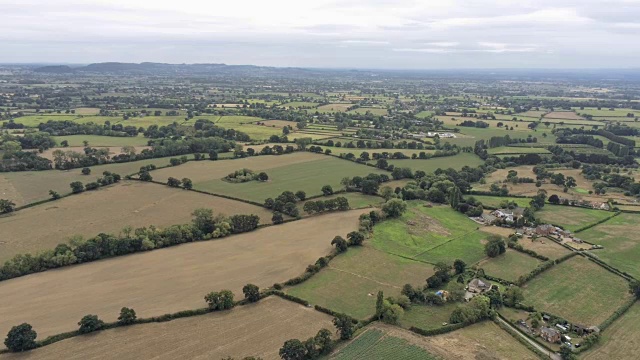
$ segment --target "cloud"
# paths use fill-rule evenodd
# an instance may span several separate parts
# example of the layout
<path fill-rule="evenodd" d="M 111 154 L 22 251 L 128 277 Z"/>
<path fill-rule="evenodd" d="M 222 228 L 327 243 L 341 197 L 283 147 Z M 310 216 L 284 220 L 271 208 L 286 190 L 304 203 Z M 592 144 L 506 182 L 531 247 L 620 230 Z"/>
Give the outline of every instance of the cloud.
<path fill-rule="evenodd" d="M 82 63 L 104 61 L 222 62 L 235 64 L 250 63 L 275 66 L 428 68 L 433 67 L 578 67 L 586 66 L 609 67 L 637 66 L 635 59 L 640 55 L 640 44 L 637 40 L 640 23 L 640 0 L 539 0 L 463 2 L 459 0 L 316 0 L 312 2 L 293 0 L 238 0 L 223 2 L 192 0 L 85 0 L 81 2 L 74 0 L 0 0 L 2 19 L 0 23 L 0 62 L 24 62 L 53 61 Z"/>

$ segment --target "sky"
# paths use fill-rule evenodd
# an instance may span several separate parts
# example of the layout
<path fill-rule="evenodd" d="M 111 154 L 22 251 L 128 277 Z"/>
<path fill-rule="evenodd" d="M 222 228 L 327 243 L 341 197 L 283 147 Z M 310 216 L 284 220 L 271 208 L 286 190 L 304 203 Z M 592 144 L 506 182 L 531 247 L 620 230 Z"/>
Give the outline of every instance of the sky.
<path fill-rule="evenodd" d="M 126 62 L 215 63 L 305 67 L 391 69 L 528 68 L 638 68 L 640 56 L 640 0 L 484 0 L 463 1 L 445 0 L 269 0 L 227 0 L 223 1 L 169 0 L 0 0 L 0 63 L 87 63 L 113 61 Z"/>

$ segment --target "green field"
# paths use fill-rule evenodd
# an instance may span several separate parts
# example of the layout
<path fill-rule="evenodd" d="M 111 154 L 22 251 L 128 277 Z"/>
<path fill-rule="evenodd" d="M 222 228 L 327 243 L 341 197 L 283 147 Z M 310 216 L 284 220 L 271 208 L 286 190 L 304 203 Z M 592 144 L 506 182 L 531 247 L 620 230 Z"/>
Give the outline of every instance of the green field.
<path fill-rule="evenodd" d="M 640 116 L 640 110 L 636 110 L 628 108 L 614 108 L 613 111 L 608 108 L 602 108 L 599 110 L 596 108 L 585 108 L 581 110 L 580 108 L 573 108 L 578 113 L 586 115 L 591 115 L 595 117 L 626 117 L 628 113 L 632 113 L 636 116 Z"/>
<path fill-rule="evenodd" d="M 344 189 L 340 182 L 343 177 L 363 176 L 372 173 L 388 173 L 385 171 L 329 156 L 315 154 L 303 152 L 277 156 L 257 156 L 240 159 L 212 162 L 208 161 L 192 162 L 177 167 L 158 170 L 151 173 L 155 180 L 165 182 L 170 177 L 181 178 L 186 177 L 192 179 L 195 189 L 241 198 L 262 203 L 268 197 L 275 197 L 287 190 L 295 192 L 299 190 L 306 191 L 307 197 L 322 194 L 321 189 L 324 185 L 331 185 L 334 190 Z M 264 182 L 253 181 L 242 183 L 231 183 L 221 179 L 229 173 L 242 168 L 267 172 L 270 181 Z"/>
<path fill-rule="evenodd" d="M 513 147 L 503 146 L 504 147 L 499 147 L 488 149 L 488 153 L 492 155 L 505 155 L 510 154 L 508 155 L 523 154 L 550 154 L 550 152 L 543 148 L 524 147 L 524 146 Z"/>
<path fill-rule="evenodd" d="M 66 140 L 70 146 L 84 146 L 83 141 L 88 141 L 90 147 L 113 146 L 146 146 L 149 139 L 141 136 L 133 137 L 117 137 L 93 135 L 71 135 L 67 136 L 54 136 L 53 138 L 59 146 L 62 141 Z"/>
<path fill-rule="evenodd" d="M 331 150 L 331 154 L 338 156 L 341 154 L 346 154 L 350 153 L 355 155 L 358 159 L 363 152 L 368 152 L 371 158 L 375 154 L 387 153 L 392 154 L 399 152 L 407 156 L 411 156 L 413 154 L 419 155 L 420 152 L 424 152 L 428 154 L 431 154 L 435 152 L 434 150 L 423 150 L 401 149 L 379 149 L 357 148 L 353 148 L 329 146 L 321 145 L 320 147 L 324 150 L 328 149 Z M 423 160 L 421 161 L 433 161 L 431 160 Z"/>
<path fill-rule="evenodd" d="M 637 355 L 640 350 L 640 321 L 640 303 L 636 302 L 626 313 L 603 332 L 599 343 L 590 350 L 585 353 L 582 359 L 589 360 L 609 359 L 628 360 L 637 359 Z"/>
<path fill-rule="evenodd" d="M 405 339 L 391 336 L 376 329 L 368 329 L 335 354 L 329 358 L 339 360 L 357 360 L 355 359 L 382 360 L 390 359 L 399 360 L 434 360 L 438 358 L 430 354 L 425 350 L 412 344 Z"/>
<path fill-rule="evenodd" d="M 350 207 L 353 209 L 369 207 L 374 207 L 383 203 L 384 203 L 384 199 L 378 196 L 366 195 L 359 192 L 349 192 L 319 198 L 315 198 L 307 201 L 327 200 L 332 199 L 338 197 L 344 197 L 348 199 Z M 300 214 L 304 214 L 303 208 L 306 201 L 298 203 L 298 207 Z"/>
<path fill-rule="evenodd" d="M 486 274 L 513 282 L 517 281 L 519 277 L 528 273 L 535 269 L 538 265 L 542 263 L 540 260 L 514 250 L 508 249 L 505 253 L 494 258 L 491 258 L 481 262 L 477 265 L 484 270 Z"/>
<path fill-rule="evenodd" d="M 482 251 L 476 256 L 472 255 L 477 252 L 478 246 L 471 245 L 476 241 L 480 244 L 476 230 L 478 225 L 460 213 L 456 212 L 447 206 L 426 207 L 424 202 L 411 200 L 408 204 L 408 210 L 402 217 L 384 222 L 374 227 L 372 243 L 376 248 L 389 253 L 418 258 L 422 260 L 432 262 L 443 257 L 450 262 L 459 257 L 466 261 L 480 260 Z"/>
<path fill-rule="evenodd" d="M 626 280 L 610 272 L 581 256 L 576 256 L 553 267 L 532 279 L 523 287 L 525 304 L 534 306 L 537 311 L 542 311 L 561 316 L 569 321 L 588 326 L 598 326 L 629 299 L 628 284 Z"/>
<path fill-rule="evenodd" d="M 621 271 L 626 272 L 637 278 L 640 278 L 640 268 L 638 265 L 638 259 L 640 259 L 640 242 L 639 238 L 640 230 L 640 214 L 633 214 L 625 213 L 612 218 L 603 223 L 579 233 L 579 238 L 595 244 L 601 245 L 605 248 L 592 251 L 595 256 Z"/>
<path fill-rule="evenodd" d="M 399 296 L 403 285 L 407 283 L 418 284 L 424 283 L 425 279 L 433 273 L 432 265 L 406 259 L 376 250 L 369 245 L 367 240 L 363 247 L 352 247 L 345 253 L 339 255 L 331 261 L 330 265 L 305 282 L 285 290 L 290 294 L 309 301 L 313 305 L 317 304 L 331 309 L 335 311 L 342 312 L 359 319 L 365 319 L 375 313 L 376 295 L 378 291 L 384 291 L 385 296 Z"/>
<path fill-rule="evenodd" d="M 536 217 L 541 219 L 544 222 L 559 226 L 571 231 L 574 231 L 585 226 L 597 222 L 614 214 L 607 211 L 557 205 L 552 205 L 546 204 L 544 208 L 536 213 Z"/>
<path fill-rule="evenodd" d="M 126 175 L 138 172 L 141 166 L 152 164 L 159 166 L 164 166 L 169 164 L 169 157 L 123 163 L 100 165 L 91 167 L 92 171 L 91 175 L 81 175 L 81 168 L 64 171 L 57 170 L 16 172 L 0 173 L 0 193 L 4 194 L 2 197 L 13 201 L 19 206 L 50 198 L 49 192 L 50 188 L 62 195 L 70 193 L 71 191 L 69 184 L 75 181 L 79 181 L 86 183 L 96 180 L 104 171 L 108 171 L 119 174 L 123 177 Z M 189 154 L 189 158 L 194 157 Z"/>
<path fill-rule="evenodd" d="M 388 160 L 388 163 L 397 167 L 403 168 L 407 167 L 412 169 L 414 171 L 421 170 L 427 173 L 431 173 L 439 168 L 443 169 L 452 168 L 459 170 L 465 166 L 476 167 L 484 163 L 477 155 L 470 153 L 461 153 L 454 156 L 432 158 L 427 160 L 415 159 L 399 159 L 401 160 L 394 159 Z"/>
<path fill-rule="evenodd" d="M 464 198 L 472 197 L 479 201 L 484 205 L 498 208 L 503 201 L 515 202 L 519 206 L 524 207 L 528 207 L 531 199 L 527 198 L 503 197 L 496 196 L 478 195 L 469 195 Z"/>
<path fill-rule="evenodd" d="M 448 323 L 452 312 L 460 305 L 456 303 L 446 303 L 445 305 L 437 306 L 429 306 L 412 304 L 410 308 L 405 311 L 404 315 L 400 321 L 400 325 L 405 328 L 416 327 L 423 329 L 433 329 L 441 327 L 443 323 Z"/>

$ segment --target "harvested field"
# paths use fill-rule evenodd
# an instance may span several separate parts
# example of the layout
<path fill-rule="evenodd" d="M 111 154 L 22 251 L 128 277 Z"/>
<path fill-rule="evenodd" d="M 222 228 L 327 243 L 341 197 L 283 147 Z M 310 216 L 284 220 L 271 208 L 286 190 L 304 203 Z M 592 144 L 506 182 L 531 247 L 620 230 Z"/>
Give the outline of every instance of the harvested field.
<path fill-rule="evenodd" d="M 56 191 L 62 195 L 71 193 L 70 183 L 76 181 L 80 181 L 84 183 L 94 181 L 101 176 L 104 171 L 108 171 L 119 174 L 123 177 L 128 174 L 138 172 L 141 166 L 152 164 L 159 166 L 167 166 L 171 157 L 166 157 L 123 163 L 111 164 L 95 166 L 91 167 L 92 175 L 82 175 L 81 169 L 63 170 L 30 171 L 6 173 L 0 173 L 0 197 L 12 200 L 19 206 L 50 198 L 49 191 L 51 189 Z"/>
<path fill-rule="evenodd" d="M 476 167 L 484 163 L 482 160 L 474 154 L 468 153 L 461 153 L 454 156 L 432 158 L 427 160 L 414 159 L 388 160 L 388 163 L 397 167 L 405 168 L 406 167 L 410 168 L 414 171 L 421 170 L 427 173 L 432 173 L 439 168 L 443 169 L 452 168 L 459 170 L 465 166 Z"/>
<path fill-rule="evenodd" d="M 357 229 L 359 215 L 365 211 L 356 210 L 318 216 L 216 240 L 193 243 L 53 270 L 0 282 L 0 295 L 4 304 L 0 309 L 0 333 L 6 334 L 11 326 L 25 322 L 32 324 L 41 337 L 75 329 L 80 318 L 89 313 L 98 315 L 106 321 L 115 321 L 123 305 L 135 309 L 139 317 L 148 317 L 204 306 L 204 295 L 213 290 L 230 289 L 240 298 L 243 285 L 253 283 L 262 288 L 300 275 L 307 266 L 331 251 L 331 239 L 337 235 L 345 236 L 349 232 Z"/>
<path fill-rule="evenodd" d="M 609 359 L 626 360 L 632 360 L 637 359 L 640 348 L 640 323 L 638 320 L 640 317 L 640 303 L 636 302 L 626 313 L 603 332 L 600 342 L 582 356 L 582 359 L 589 360 Z"/>
<path fill-rule="evenodd" d="M 269 296 L 258 303 L 238 307 L 233 310 L 174 320 L 169 322 L 144 324 L 112 329 L 89 335 L 79 336 L 22 354 L 12 354 L 0 355 L 1 360 L 25 359 L 103 359 L 108 348 L 108 358 L 127 359 L 159 359 L 196 358 L 219 359 L 231 356 L 238 359 L 248 356 L 255 356 L 264 359 L 279 359 L 278 352 L 283 343 L 288 339 L 295 338 L 305 339 L 313 336 L 322 328 L 334 330 L 330 316 L 275 296 Z"/>
<path fill-rule="evenodd" d="M 370 173 L 388 173 L 385 171 L 333 157 L 305 152 L 296 152 L 291 154 L 276 156 L 258 156 L 235 160 L 217 161 L 192 162 L 176 167 L 161 169 L 151 173 L 154 179 L 165 182 L 171 176 L 178 178 L 187 177 L 192 179 L 195 189 L 237 197 L 262 203 L 268 197 L 275 198 L 284 191 L 305 191 L 307 196 L 320 195 L 323 185 L 331 185 L 335 191 L 342 188 L 340 181 L 343 177 L 364 176 Z M 242 168 L 246 168 L 256 171 L 265 171 L 269 176 L 269 181 L 263 182 L 230 183 L 222 180 L 225 175 Z"/>
<path fill-rule="evenodd" d="M 169 225 L 189 223 L 191 219 L 191 213 L 198 208 L 208 208 L 225 215 L 242 214 L 255 214 L 260 216 L 261 223 L 271 223 L 272 213 L 265 208 L 237 201 L 150 183 L 126 181 L 119 184 L 63 198 L 59 200 L 24 209 L 6 216 L 0 217 L 0 233 L 7 235 L 4 243 L 0 242 L 0 263 L 18 254 L 34 254 L 43 250 L 54 249 L 56 245 L 67 242 L 68 238 L 78 234 L 86 238 L 95 236 L 102 232 L 117 234 L 126 226 L 141 227 L 152 225 L 162 228 Z M 31 225 L 38 224 L 37 228 Z"/>
<path fill-rule="evenodd" d="M 570 321 L 588 326 L 598 326 L 629 299 L 628 284 L 626 280 L 610 272 L 581 256 L 576 256 L 555 266 L 535 277 L 523 286 L 525 303 L 534 306 L 537 311 L 545 311 L 562 317 Z"/>
<path fill-rule="evenodd" d="M 331 104 L 324 105 L 317 107 L 317 111 L 321 113 L 343 112 L 348 111 L 346 110 L 350 107 L 354 105 L 350 103 L 335 103 Z"/>
<path fill-rule="evenodd" d="M 385 337 L 392 337 L 405 340 L 406 344 L 402 346 L 396 345 L 401 352 L 408 347 L 417 347 L 423 349 L 435 358 L 463 360 L 508 359 L 536 360 L 539 358 L 523 345 L 492 322 L 487 321 L 472 325 L 450 333 L 429 337 L 424 337 L 403 329 L 379 323 L 370 324 L 367 331 L 381 331 Z M 356 342 L 358 338 L 339 351 L 337 359 L 342 359 L 338 356 L 344 351 L 348 351 L 350 346 Z M 405 357 L 396 359 L 430 359 L 429 357 Z M 344 359 L 361 359 L 361 357 L 345 357 Z"/>
<path fill-rule="evenodd" d="M 90 147 L 108 147 L 137 146 L 144 146 L 148 144 L 149 139 L 142 136 L 130 137 L 118 137 L 94 135 L 68 135 L 66 136 L 54 136 L 53 138 L 59 146 L 62 141 L 67 141 L 70 147 L 83 147 L 84 145 L 83 141 L 88 141 Z M 68 148 L 61 148 L 61 150 L 65 150 Z"/>
<path fill-rule="evenodd" d="M 570 250 L 550 240 L 542 238 L 539 238 L 534 241 L 534 240 L 527 238 L 523 238 L 517 242 L 525 248 L 525 249 L 532 250 L 539 254 L 547 257 L 550 259 L 556 259 L 568 254 Z"/>

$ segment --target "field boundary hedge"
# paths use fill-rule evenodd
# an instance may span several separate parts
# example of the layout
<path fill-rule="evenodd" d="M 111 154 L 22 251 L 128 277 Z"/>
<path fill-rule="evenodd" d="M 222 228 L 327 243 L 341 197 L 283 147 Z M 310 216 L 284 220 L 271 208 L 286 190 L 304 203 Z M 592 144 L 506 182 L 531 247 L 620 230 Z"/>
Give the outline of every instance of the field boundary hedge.
<path fill-rule="evenodd" d="M 625 272 L 623 272 L 601 260 L 594 255 L 588 252 L 581 252 L 581 255 L 585 257 L 591 261 L 607 270 L 612 273 L 623 278 L 628 281 L 634 280 L 635 278 L 629 274 Z"/>
<path fill-rule="evenodd" d="M 520 244 L 509 241 L 507 245 L 509 248 L 519 252 L 530 256 L 543 261 L 546 261 L 551 260 L 547 257 L 539 254 L 532 250 L 528 249 L 526 249 L 520 245 Z"/>
<path fill-rule="evenodd" d="M 451 324 L 444 326 L 432 329 L 424 329 L 412 326 L 408 329 L 417 334 L 424 336 L 433 336 L 447 333 L 464 328 L 473 324 L 461 323 L 456 324 Z"/>
<path fill-rule="evenodd" d="M 587 225 L 575 230 L 574 233 L 578 233 L 596 226 L 605 222 L 621 214 L 621 212 L 617 211 L 619 212 L 616 212 L 612 215 L 595 222 Z"/>

